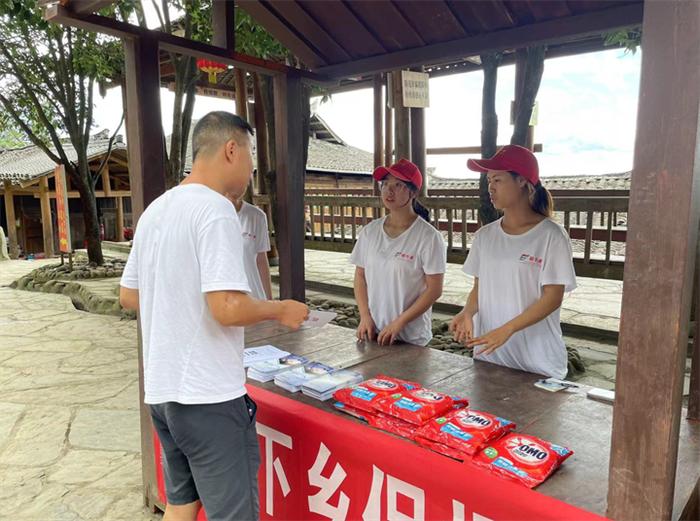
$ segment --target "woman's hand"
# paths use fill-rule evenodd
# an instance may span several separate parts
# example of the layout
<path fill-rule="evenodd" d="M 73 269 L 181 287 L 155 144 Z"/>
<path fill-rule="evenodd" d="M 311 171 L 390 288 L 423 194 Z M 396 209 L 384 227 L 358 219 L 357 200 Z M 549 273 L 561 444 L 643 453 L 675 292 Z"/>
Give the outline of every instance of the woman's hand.
<path fill-rule="evenodd" d="M 400 332 L 404 328 L 404 323 L 398 319 L 388 325 L 380 332 L 377 340 L 380 345 L 390 345 L 394 343 L 397 339 Z"/>
<path fill-rule="evenodd" d="M 473 336 L 473 318 L 471 314 L 464 311 L 462 311 L 453 318 L 449 325 L 449 330 L 453 335 L 456 342 L 464 343 L 466 345 L 467 341 L 471 340 Z"/>
<path fill-rule="evenodd" d="M 475 350 L 474 355 L 487 355 L 491 354 L 500 347 L 511 337 L 515 330 L 508 324 L 506 324 L 489 332 L 477 338 L 471 340 L 466 343 L 467 347 L 485 346 L 479 351 Z"/>
<path fill-rule="evenodd" d="M 360 321 L 356 334 L 358 339 L 365 341 L 370 341 L 374 340 L 376 333 L 376 326 L 370 314 L 365 316 L 361 316 Z"/>

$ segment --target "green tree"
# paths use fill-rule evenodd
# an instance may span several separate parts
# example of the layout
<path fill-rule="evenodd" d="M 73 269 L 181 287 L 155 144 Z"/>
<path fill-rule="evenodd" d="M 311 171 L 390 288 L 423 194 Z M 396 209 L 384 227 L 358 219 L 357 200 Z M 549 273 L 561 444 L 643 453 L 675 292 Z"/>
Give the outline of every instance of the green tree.
<path fill-rule="evenodd" d="M 95 85 L 110 77 L 114 77 L 124 64 L 120 41 L 105 36 L 47 23 L 43 20 L 41 11 L 33 0 L 0 0 L 0 85 L 0 105 L 6 118 L 49 157 L 58 164 L 62 164 L 80 195 L 85 225 L 89 261 L 99 264 L 103 263 L 95 195 L 95 187 L 101 172 L 91 172 L 88 165 L 87 150 L 93 125 L 93 94 Z M 118 8 L 108 8 L 109 14 L 124 17 L 130 4 L 126 2 Z M 69 161 L 65 145 L 65 137 L 77 152 L 77 161 Z"/>

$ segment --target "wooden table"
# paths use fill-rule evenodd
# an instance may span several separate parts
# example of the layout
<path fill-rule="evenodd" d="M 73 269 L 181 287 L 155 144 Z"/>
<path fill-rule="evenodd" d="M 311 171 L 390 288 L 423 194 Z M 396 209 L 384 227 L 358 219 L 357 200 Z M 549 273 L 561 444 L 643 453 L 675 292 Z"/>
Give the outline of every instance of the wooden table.
<path fill-rule="evenodd" d="M 520 431 L 569 447 L 576 452 L 553 476 L 536 490 L 541 493 L 594 513 L 605 515 L 608 483 L 608 467 L 613 407 L 609 405 L 586 399 L 586 388 L 577 393 L 549 392 L 536 388 L 533 384 L 540 376 L 432 349 L 406 345 L 383 347 L 373 343 L 357 342 L 353 330 L 330 325 L 320 329 L 291 332 L 278 325 L 266 323 L 246 330 L 247 347 L 269 344 L 313 360 L 358 371 L 368 378 L 380 373 L 416 381 L 435 390 L 467 397 L 474 408 L 495 414 L 516 422 Z M 673 518 L 679 518 L 700 477 L 700 424 L 682 420 Z M 331 401 L 320 402 L 299 393 L 292 394 L 270 383 L 253 382 L 253 385 L 337 415 L 348 417 L 332 408 Z"/>

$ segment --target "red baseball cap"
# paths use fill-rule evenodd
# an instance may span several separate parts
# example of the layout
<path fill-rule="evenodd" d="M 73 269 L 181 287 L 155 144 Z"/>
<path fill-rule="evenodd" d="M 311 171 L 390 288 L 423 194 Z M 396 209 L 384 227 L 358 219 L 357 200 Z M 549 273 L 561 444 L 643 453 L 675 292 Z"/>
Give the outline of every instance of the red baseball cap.
<path fill-rule="evenodd" d="M 524 147 L 516 145 L 506 145 L 497 151 L 495 155 L 488 159 L 469 159 L 467 165 L 470 170 L 484 173 L 490 170 L 507 171 L 513 172 L 523 177 L 535 186 L 539 183 L 539 171 L 537 159 L 533 153 L 528 149 Z"/>
<path fill-rule="evenodd" d="M 391 175 L 403 181 L 410 182 L 418 189 L 420 189 L 422 185 L 422 176 L 420 170 L 414 163 L 402 158 L 400 161 L 388 167 L 381 166 L 376 168 L 373 173 L 373 178 L 378 181 L 382 181 L 387 175 Z"/>

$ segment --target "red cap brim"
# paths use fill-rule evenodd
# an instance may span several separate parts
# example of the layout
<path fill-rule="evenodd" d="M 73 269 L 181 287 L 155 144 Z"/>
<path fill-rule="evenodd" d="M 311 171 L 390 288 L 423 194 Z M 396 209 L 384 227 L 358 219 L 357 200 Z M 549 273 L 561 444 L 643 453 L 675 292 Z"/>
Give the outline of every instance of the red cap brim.
<path fill-rule="evenodd" d="M 382 181 L 387 175 L 391 175 L 403 181 L 411 183 L 413 182 L 411 179 L 400 172 L 385 166 L 378 166 L 373 172 L 373 178 L 378 181 Z"/>
<path fill-rule="evenodd" d="M 490 170 L 507 170 L 509 169 L 505 166 L 495 158 L 490 159 L 469 159 L 467 162 L 467 166 L 470 170 L 483 173 L 487 172 Z"/>

